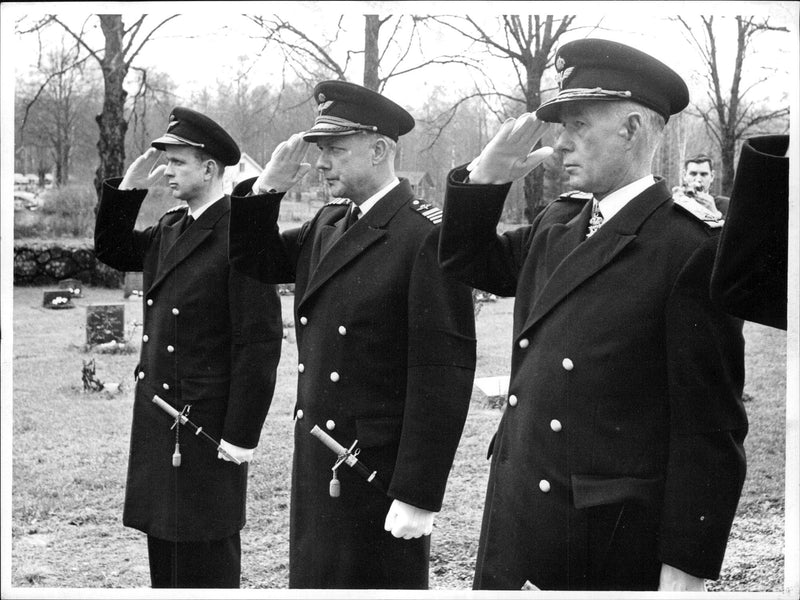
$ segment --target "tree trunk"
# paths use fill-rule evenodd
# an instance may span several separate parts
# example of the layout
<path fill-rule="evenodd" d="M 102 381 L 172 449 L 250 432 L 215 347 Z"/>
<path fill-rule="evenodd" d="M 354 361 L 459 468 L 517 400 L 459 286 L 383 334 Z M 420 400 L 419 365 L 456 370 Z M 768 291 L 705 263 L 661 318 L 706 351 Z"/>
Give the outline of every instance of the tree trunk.
<path fill-rule="evenodd" d="M 124 175 L 125 157 L 125 138 L 127 126 L 124 116 L 124 107 L 127 94 L 123 86 L 128 67 L 124 60 L 123 47 L 124 26 L 121 15 L 99 15 L 101 26 L 105 39 L 105 51 L 101 64 L 104 82 L 104 95 L 102 113 L 96 117 L 100 132 L 99 140 L 97 145 L 100 161 L 94 181 L 99 203 L 103 180 L 111 178 Z"/>
<path fill-rule="evenodd" d="M 365 42 L 363 86 L 374 91 L 379 91 L 379 61 L 378 38 L 381 25 L 378 15 L 365 15 Z"/>
<path fill-rule="evenodd" d="M 733 136 L 727 136 L 722 140 L 721 151 L 721 164 L 722 168 L 721 189 L 721 195 L 726 196 L 730 196 L 733 187 L 735 172 L 735 161 L 734 163 L 736 142 Z"/>

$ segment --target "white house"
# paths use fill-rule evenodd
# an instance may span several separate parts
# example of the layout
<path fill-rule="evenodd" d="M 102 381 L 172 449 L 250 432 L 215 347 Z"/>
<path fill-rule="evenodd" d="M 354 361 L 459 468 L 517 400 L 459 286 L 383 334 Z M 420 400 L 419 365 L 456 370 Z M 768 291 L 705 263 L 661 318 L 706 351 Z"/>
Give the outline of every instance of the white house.
<path fill-rule="evenodd" d="M 256 177 L 262 172 L 263 168 L 251 157 L 247 153 L 242 152 L 238 165 L 226 166 L 223 180 L 224 192 L 229 195 L 232 191 L 234 186 L 245 179 Z"/>

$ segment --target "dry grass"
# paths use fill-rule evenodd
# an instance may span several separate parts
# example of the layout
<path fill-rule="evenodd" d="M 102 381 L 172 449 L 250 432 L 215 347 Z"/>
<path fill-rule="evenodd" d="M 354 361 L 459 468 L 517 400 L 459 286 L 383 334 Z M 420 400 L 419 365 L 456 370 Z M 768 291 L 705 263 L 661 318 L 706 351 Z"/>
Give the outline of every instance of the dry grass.
<path fill-rule="evenodd" d="M 141 318 L 140 299 L 122 300 L 122 290 L 85 289 L 85 298 L 72 300 L 78 308 L 70 310 L 41 309 L 42 288 L 15 288 L 14 293 L 12 535 L 11 584 L 17 588 L 141 588 L 150 585 L 144 534 L 123 527 L 121 521 L 132 399 L 132 373 L 138 354 L 87 354 L 84 350 L 85 305 L 96 302 L 125 302 L 127 331 Z M 783 475 L 785 335 L 777 330 L 747 324 L 748 384 L 751 430 L 747 440 L 749 473 L 721 579 L 711 589 L 743 591 L 781 591 L 783 587 Z M 286 588 L 288 584 L 288 527 L 292 421 L 290 416 L 295 394 L 296 347 L 291 339 L 284 344 L 276 394 L 249 477 L 248 524 L 243 532 L 243 588 Z M 437 590 L 468 590 L 471 584 L 488 469 L 485 450 L 501 414 L 476 390 L 445 498 L 432 539 L 431 588 Z M 502 299 L 484 306 L 478 318 L 479 358 L 477 377 L 502 374 L 508 369 L 512 300 Z M 94 357 L 99 380 L 124 383 L 119 395 L 81 391 L 81 361 Z M 284 319 L 291 319 L 291 297 L 284 297 Z"/>

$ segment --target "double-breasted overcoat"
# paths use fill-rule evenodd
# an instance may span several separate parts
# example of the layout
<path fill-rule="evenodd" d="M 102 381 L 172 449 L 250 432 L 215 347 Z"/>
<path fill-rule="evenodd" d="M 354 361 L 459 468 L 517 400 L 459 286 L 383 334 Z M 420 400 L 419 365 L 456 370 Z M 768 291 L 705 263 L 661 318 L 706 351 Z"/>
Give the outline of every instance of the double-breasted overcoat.
<path fill-rule="evenodd" d="M 121 271 L 143 271 L 143 325 L 140 360 L 135 370 L 136 385 L 123 523 L 158 538 L 171 541 L 217 540 L 237 533 L 246 523 L 247 464 L 239 465 L 218 459 L 215 448 L 186 426 L 179 428 L 181 463 L 177 469 L 171 465 L 176 441 L 172 418 L 151 400 L 156 394 L 178 410 L 190 405 L 188 417 L 218 442 L 221 438 L 238 447 L 255 448 L 272 399 L 283 333 L 279 299 L 275 286 L 267 285 L 230 268 L 228 258 L 229 197 L 222 198 L 209 207 L 181 236 L 178 223 L 187 210 L 185 206 L 164 215 L 156 225 L 137 232 L 134 227 L 146 190 L 118 191 L 119 179 L 105 181 L 95 230 L 95 250 L 99 260 Z"/>
<path fill-rule="evenodd" d="M 467 170 L 460 168 L 449 173 L 440 250 L 444 270 L 479 288 L 502 296 L 515 296 L 512 359 L 507 401 L 491 450 L 491 466 L 474 583 L 475 588 L 519 589 L 528 581 L 542 589 L 656 589 L 661 562 L 703 578 L 717 578 L 745 475 L 744 439 L 748 426 L 741 399 L 744 373 L 741 322 L 723 314 L 709 300 L 709 281 L 719 231 L 674 204 L 664 181 L 658 181 L 632 200 L 590 238 L 585 237 L 593 203 L 581 194 L 565 196 L 546 207 L 533 224 L 499 235 L 495 231 L 509 186 L 466 184 Z"/>
<path fill-rule="evenodd" d="M 268 282 L 295 282 L 294 314 L 298 352 L 298 386 L 295 416 L 290 545 L 290 586 L 308 588 L 425 588 L 428 581 L 429 538 L 396 539 L 382 527 L 393 498 L 429 511 L 440 511 L 446 483 L 468 410 L 475 365 L 474 319 L 470 288 L 443 275 L 437 262 L 438 226 L 424 215 L 438 212 L 415 201 L 409 183 L 403 180 L 342 235 L 348 203 L 333 203 L 321 208 L 313 219 L 299 228 L 279 233 L 276 225 L 281 194 L 248 196 L 253 181 L 244 182 L 232 193 L 231 256 L 233 265 Z M 357 439 L 361 462 L 376 472 L 387 493 L 381 493 L 345 465 L 337 469 L 341 490 L 339 498 L 328 495 L 335 455 L 309 432 L 316 425 L 348 449 Z"/>

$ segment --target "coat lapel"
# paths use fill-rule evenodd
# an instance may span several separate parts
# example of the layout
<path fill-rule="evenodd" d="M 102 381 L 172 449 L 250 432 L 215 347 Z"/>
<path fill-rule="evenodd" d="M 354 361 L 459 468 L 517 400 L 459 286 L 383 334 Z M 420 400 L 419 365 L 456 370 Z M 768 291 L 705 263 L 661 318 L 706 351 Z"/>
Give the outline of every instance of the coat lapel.
<path fill-rule="evenodd" d="M 319 230 L 320 242 L 320 261 L 312 274 L 298 306 L 300 306 L 335 274 L 358 257 L 376 242 L 386 235 L 385 228 L 391 219 L 413 196 L 410 186 L 407 181 L 401 180 L 400 184 L 393 189 L 345 233 L 342 232 L 346 215 L 332 225 L 322 225 Z"/>
<path fill-rule="evenodd" d="M 167 249 L 162 251 L 156 276 L 151 285 L 148 293 L 158 286 L 175 267 L 188 257 L 206 238 L 210 236 L 214 227 L 219 219 L 230 210 L 230 199 L 226 195 L 224 198 L 216 202 L 203 213 L 192 226 L 187 229 L 183 236 L 179 236 L 178 224 L 165 226 L 162 236 L 162 247 Z"/>
<path fill-rule="evenodd" d="M 587 204 L 578 216 L 563 226 L 554 226 L 548 234 L 548 254 L 547 259 L 548 271 L 552 274 L 534 303 L 519 336 L 532 327 L 582 283 L 613 261 L 627 245 L 636 239 L 638 231 L 649 215 L 670 197 L 665 183 L 659 182 L 634 198 L 612 219 L 605 224 L 589 239 L 585 239 L 588 215 L 591 211 L 591 202 Z M 550 271 L 551 265 L 557 265 Z M 553 251 L 550 257 L 551 246 Z"/>

